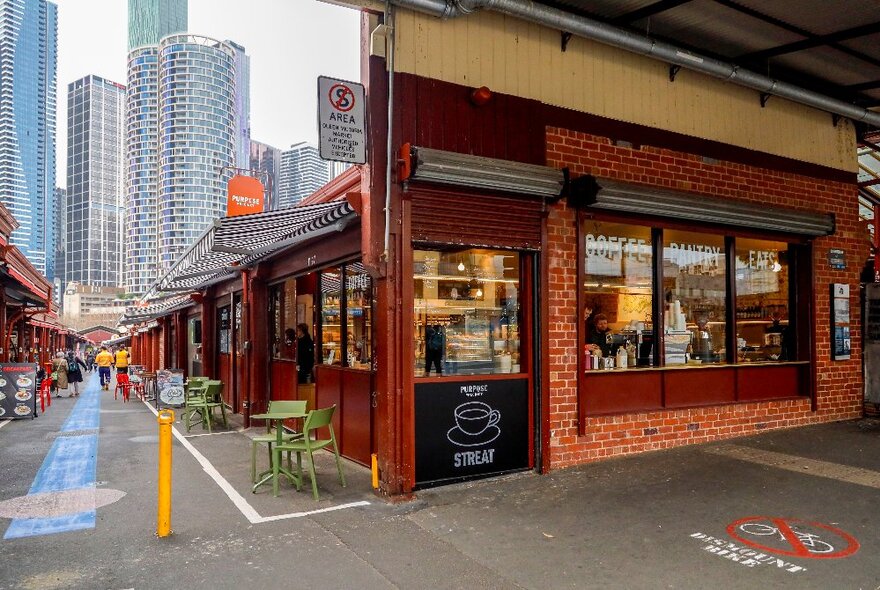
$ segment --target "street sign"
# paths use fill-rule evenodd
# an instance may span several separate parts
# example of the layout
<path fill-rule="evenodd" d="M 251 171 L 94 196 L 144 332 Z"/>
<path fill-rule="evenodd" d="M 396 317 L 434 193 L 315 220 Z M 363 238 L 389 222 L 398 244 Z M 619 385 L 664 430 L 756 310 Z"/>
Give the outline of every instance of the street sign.
<path fill-rule="evenodd" d="M 364 164 L 366 160 L 365 90 L 363 85 L 351 82 L 320 76 L 318 80 L 318 110 L 319 148 L 321 159 L 344 162 L 352 164 Z"/>

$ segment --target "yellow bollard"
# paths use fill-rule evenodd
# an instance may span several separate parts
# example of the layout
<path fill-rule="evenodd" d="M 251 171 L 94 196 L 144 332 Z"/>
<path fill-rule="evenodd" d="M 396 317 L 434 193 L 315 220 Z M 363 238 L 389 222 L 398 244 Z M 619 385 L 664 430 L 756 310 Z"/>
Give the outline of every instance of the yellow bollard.
<path fill-rule="evenodd" d="M 373 489 L 379 489 L 379 474 L 378 465 L 377 454 L 373 453 L 375 454 L 371 454 L 371 463 L 372 481 L 372 485 Z"/>
<path fill-rule="evenodd" d="M 159 426 L 159 451 L 158 484 L 157 536 L 161 538 L 171 535 L 171 486 L 172 464 L 171 428 L 175 418 L 174 412 L 169 409 L 164 409 L 159 412 L 157 419 Z"/>

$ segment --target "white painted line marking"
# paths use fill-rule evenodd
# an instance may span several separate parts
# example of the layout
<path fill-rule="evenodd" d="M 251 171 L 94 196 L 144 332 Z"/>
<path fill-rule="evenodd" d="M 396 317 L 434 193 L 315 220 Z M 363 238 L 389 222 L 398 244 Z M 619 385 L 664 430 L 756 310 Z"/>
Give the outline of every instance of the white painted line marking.
<path fill-rule="evenodd" d="M 361 501 L 310 511 L 284 514 L 266 517 L 261 516 L 233 487 L 199 451 L 178 431 L 176 427 L 172 426 L 172 432 L 178 440 L 193 456 L 201 465 L 203 469 L 225 493 L 251 524 L 258 524 L 287 519 L 298 518 L 311 515 L 351 508 L 370 505 L 369 501 Z M 154 415 L 158 416 L 158 411 L 145 401 L 143 402 Z"/>
<path fill-rule="evenodd" d="M 12 421 L 11 419 L 5 419 L 7 420 L 0 421 L 0 428 L 1 428 L 9 423 L 13 422 Z"/>
<path fill-rule="evenodd" d="M 261 522 L 269 522 L 293 518 L 297 518 L 317 514 L 357 507 L 370 505 L 370 502 L 366 501 L 360 501 L 309 511 L 285 514 L 266 517 L 261 517 Z"/>
<path fill-rule="evenodd" d="M 237 429 L 239 430 L 228 431 L 224 431 L 208 433 L 187 435 L 184 435 L 185 438 L 189 438 L 209 436 L 219 435 L 226 434 L 240 433 L 244 431 L 244 429 Z"/>

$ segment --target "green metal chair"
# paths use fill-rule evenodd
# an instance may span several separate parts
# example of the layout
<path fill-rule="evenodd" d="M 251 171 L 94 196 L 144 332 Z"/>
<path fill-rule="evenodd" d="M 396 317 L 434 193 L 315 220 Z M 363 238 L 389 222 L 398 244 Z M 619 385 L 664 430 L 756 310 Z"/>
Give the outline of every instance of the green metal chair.
<path fill-rule="evenodd" d="M 267 443 L 270 463 L 272 459 L 272 447 L 277 441 L 277 437 L 271 426 L 271 421 L 267 421 L 267 434 L 255 436 L 252 440 L 252 447 L 251 468 L 252 482 L 256 483 L 256 465 L 257 445 Z M 276 401 L 269 401 L 268 409 L 268 413 L 305 413 L 307 409 L 307 402 L 304 400 L 280 400 Z M 282 434 L 282 440 L 286 442 L 302 437 L 303 433 L 285 433 Z M 291 455 L 288 451 L 288 465 L 291 466 Z"/>
<path fill-rule="evenodd" d="M 186 386 L 185 394 L 184 419 L 187 432 L 190 432 L 192 426 L 201 422 L 205 429 L 206 415 L 206 388 L 204 385 L 200 386 L 194 384 Z M 195 414 L 199 414 L 201 420 L 193 421 Z"/>
<path fill-rule="evenodd" d="M 205 384 L 210 378 L 202 376 L 198 376 L 196 377 L 190 377 L 184 384 L 187 391 L 191 388 L 204 388 Z"/>
<path fill-rule="evenodd" d="M 303 437 L 277 446 L 272 449 L 273 457 L 272 465 L 275 472 L 275 492 L 277 496 L 277 478 L 282 452 L 295 452 L 297 456 L 297 473 L 299 480 L 297 490 L 301 489 L 303 475 L 301 461 L 301 453 L 307 453 L 309 460 L 309 470 L 312 486 L 313 495 L 316 501 L 319 500 L 313 453 L 318 450 L 332 445 L 335 457 L 339 480 L 342 487 L 346 485 L 335 435 L 332 425 L 332 416 L 337 406 L 334 405 L 328 408 L 313 410 L 306 417 L 303 429 Z M 328 427 L 330 435 L 330 439 L 318 439 L 316 430 L 324 427 Z M 313 433 L 317 436 L 314 440 L 311 438 Z"/>
<path fill-rule="evenodd" d="M 222 398 L 223 382 L 218 380 L 207 380 L 206 384 L 203 407 L 203 414 L 207 427 L 209 433 L 211 433 L 214 411 L 218 407 L 221 411 L 221 416 L 224 427 L 228 428 L 228 423 L 225 411 L 225 405 Z"/>

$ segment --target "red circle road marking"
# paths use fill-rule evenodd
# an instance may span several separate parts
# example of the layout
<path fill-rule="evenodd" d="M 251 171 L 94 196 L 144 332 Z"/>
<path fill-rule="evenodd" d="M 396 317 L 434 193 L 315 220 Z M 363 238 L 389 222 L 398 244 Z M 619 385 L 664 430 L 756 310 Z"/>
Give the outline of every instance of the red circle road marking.
<path fill-rule="evenodd" d="M 751 547 L 771 553 L 788 556 L 812 559 L 831 559 L 847 557 L 857 552 L 860 547 L 859 543 L 854 537 L 839 529 L 826 524 L 790 518 L 776 518 L 765 516 L 752 516 L 735 521 L 727 527 L 727 533 L 735 539 Z M 827 553 L 812 553 L 795 534 L 789 523 L 801 523 L 827 531 L 846 542 L 847 546 L 843 549 Z M 747 523 L 768 523 L 779 530 L 779 532 L 791 546 L 792 550 L 779 549 L 760 544 L 745 538 L 736 532 L 740 525 Z"/>
<path fill-rule="evenodd" d="M 330 89 L 328 94 L 330 102 L 335 109 L 344 112 L 351 110 L 355 104 L 355 99 L 353 91 L 347 86 L 343 84 L 335 84 Z"/>

